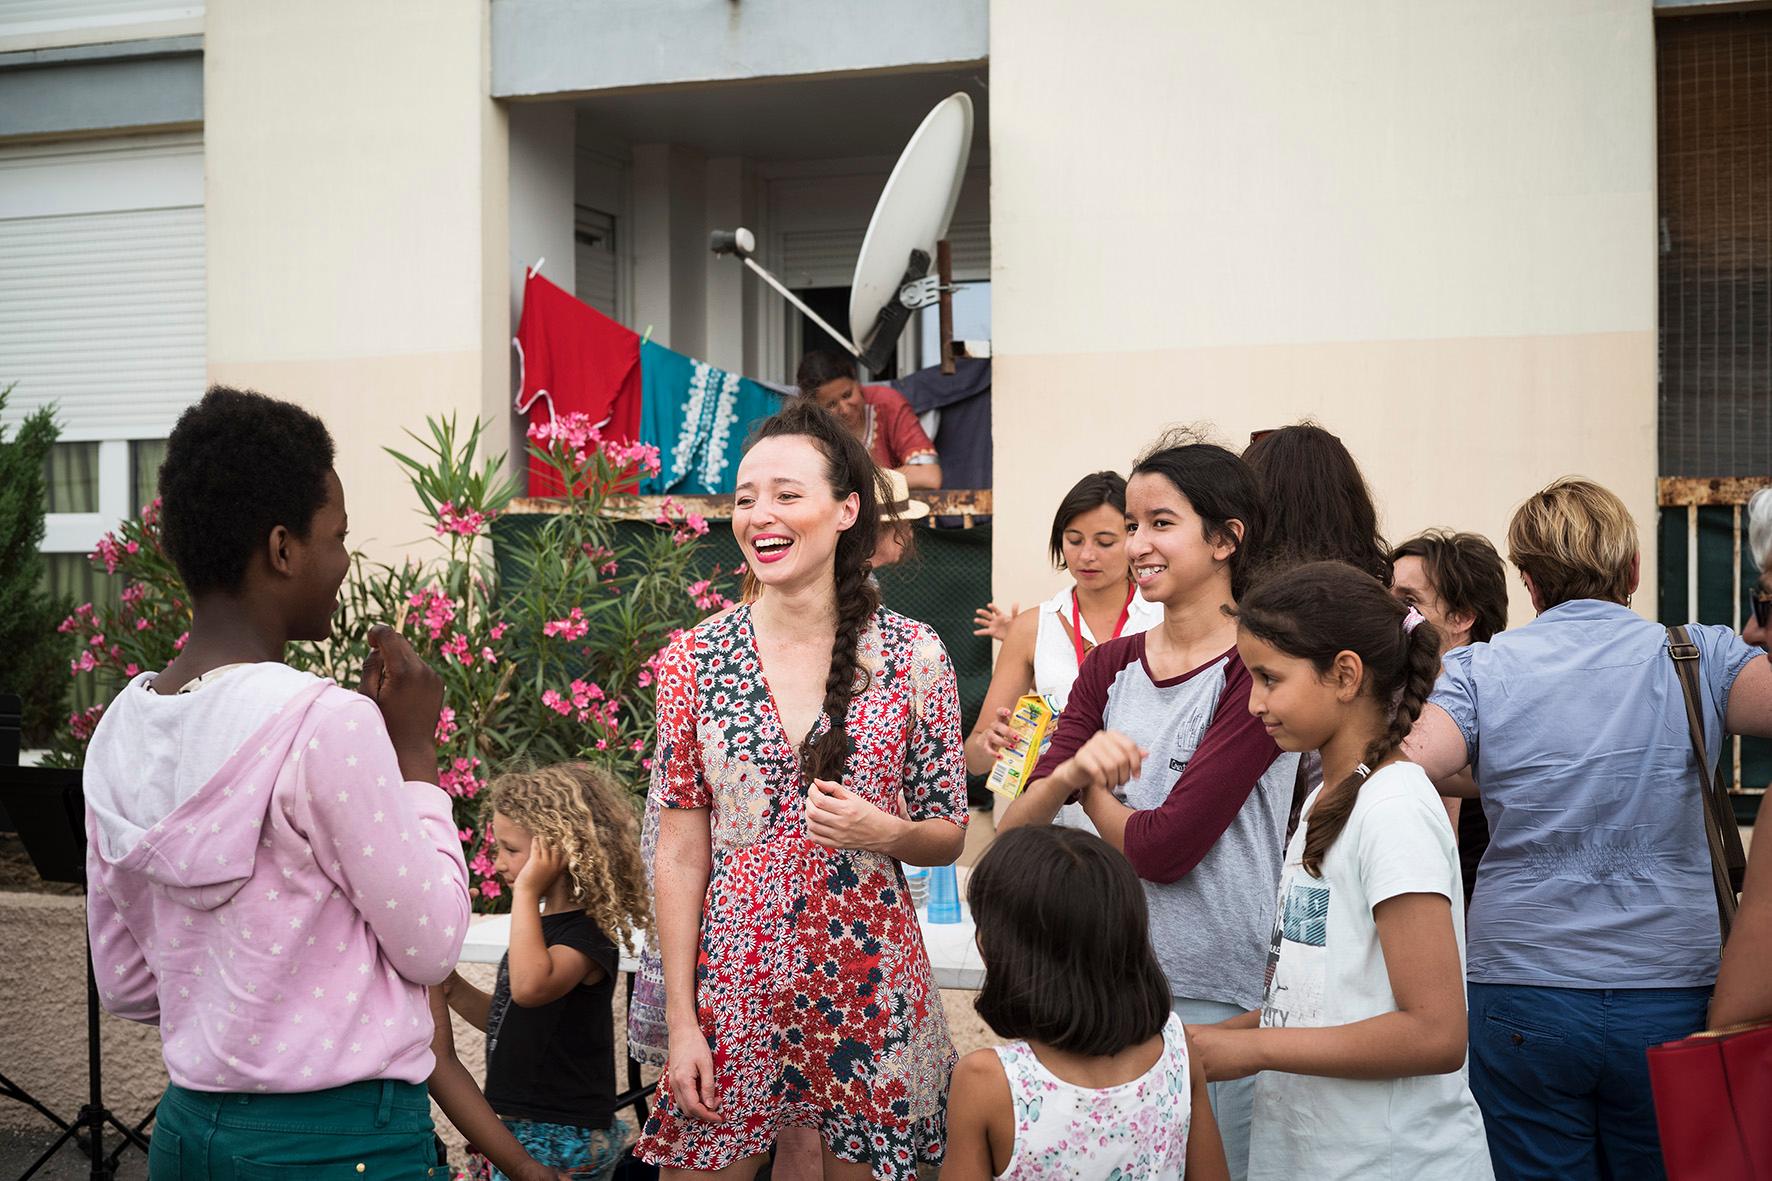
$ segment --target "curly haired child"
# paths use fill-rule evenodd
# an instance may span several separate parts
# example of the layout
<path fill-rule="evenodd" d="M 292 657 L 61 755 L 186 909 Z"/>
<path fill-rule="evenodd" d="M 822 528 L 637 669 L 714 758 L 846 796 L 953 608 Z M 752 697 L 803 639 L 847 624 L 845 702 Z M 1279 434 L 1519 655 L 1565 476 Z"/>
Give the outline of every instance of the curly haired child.
<path fill-rule="evenodd" d="M 649 896 L 639 850 L 637 814 L 627 791 L 605 771 L 582 762 L 503 774 L 490 784 L 483 809 L 491 818 L 497 874 L 512 891 L 510 948 L 500 965 L 494 991 L 489 995 L 453 974 L 444 986 L 449 1006 L 487 1034 L 486 1099 L 525 1149 L 537 1160 L 584 1177 L 605 1178 L 613 1169 L 630 1129 L 614 1113 L 615 1082 L 612 1002 L 620 949 L 651 924 Z"/>

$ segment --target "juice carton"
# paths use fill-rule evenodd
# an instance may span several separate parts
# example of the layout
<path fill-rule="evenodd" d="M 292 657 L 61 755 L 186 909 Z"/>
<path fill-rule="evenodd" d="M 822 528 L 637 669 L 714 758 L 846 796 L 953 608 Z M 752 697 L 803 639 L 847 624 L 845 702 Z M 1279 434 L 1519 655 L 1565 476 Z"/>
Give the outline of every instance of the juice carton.
<path fill-rule="evenodd" d="M 1020 697 L 1007 723 L 1013 735 L 1011 743 L 998 756 L 986 782 L 990 790 L 1012 801 L 1021 793 L 1036 765 L 1056 716 L 1055 712 L 1044 696 L 1036 693 Z"/>

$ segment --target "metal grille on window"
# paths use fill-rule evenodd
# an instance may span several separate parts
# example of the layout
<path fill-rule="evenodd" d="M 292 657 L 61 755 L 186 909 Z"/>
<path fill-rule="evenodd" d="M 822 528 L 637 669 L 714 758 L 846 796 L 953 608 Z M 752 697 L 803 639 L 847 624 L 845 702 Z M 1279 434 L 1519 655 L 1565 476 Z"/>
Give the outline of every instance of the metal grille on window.
<path fill-rule="evenodd" d="M 1763 476 L 1772 471 L 1772 133 L 1772 10 L 1669 18 L 1657 23 L 1660 228 L 1660 475 L 1694 477 Z"/>

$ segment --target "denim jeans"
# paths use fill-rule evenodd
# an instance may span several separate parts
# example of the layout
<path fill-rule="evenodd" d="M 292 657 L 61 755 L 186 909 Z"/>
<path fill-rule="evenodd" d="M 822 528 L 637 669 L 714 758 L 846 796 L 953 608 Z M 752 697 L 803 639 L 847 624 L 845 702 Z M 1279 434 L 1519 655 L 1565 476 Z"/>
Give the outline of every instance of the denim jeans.
<path fill-rule="evenodd" d="M 1647 1047 L 1686 1036 L 1703 1027 L 1711 989 L 1705 988 L 1591 990 L 1470 983 L 1469 988 L 1469 1083 L 1482 1111 L 1497 1181 L 1602 1181 L 1653 1181 L 1665 1177 L 1646 1060 Z"/>
<path fill-rule="evenodd" d="M 449 1172 L 438 1165 L 426 1086 L 380 1080 L 355 1083 L 324 1091 L 281 1094 L 198 1092 L 170 1084 L 160 1103 L 150 1144 L 149 1171 L 150 1181 L 329 1181 L 366 1177 L 405 1181 L 441 1181 Z"/>
<path fill-rule="evenodd" d="M 1208 1084 L 1208 1093 L 1225 1151 L 1231 1181 L 1244 1181 L 1247 1175 L 1255 1077 Z M 1213 1000 L 1176 998 L 1173 1005 L 1174 1012 L 1188 1025 L 1215 1024 L 1248 1011 L 1238 1006 Z"/>

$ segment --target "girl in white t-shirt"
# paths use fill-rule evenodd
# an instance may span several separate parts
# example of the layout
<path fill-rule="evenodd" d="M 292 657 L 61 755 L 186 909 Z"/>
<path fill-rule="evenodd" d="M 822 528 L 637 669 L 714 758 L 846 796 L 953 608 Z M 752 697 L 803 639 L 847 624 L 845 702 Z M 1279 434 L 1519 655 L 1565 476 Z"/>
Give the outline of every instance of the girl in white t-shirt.
<path fill-rule="evenodd" d="M 1467 1085 L 1462 886 L 1453 833 L 1430 780 L 1397 752 L 1434 684 L 1439 665 L 1438 637 L 1418 612 L 1402 607 L 1376 579 L 1337 561 L 1300 566 L 1260 583 L 1238 606 L 1238 649 L 1253 678 L 1249 708 L 1283 750 L 1321 752 L 1324 786 L 1312 792 L 1286 854 L 1261 1010 L 1189 1032 L 1210 1079 L 1257 1077 L 1248 1177 L 1255 1179 L 1417 1177 L 1448 1181 L 1485 1181 L 1493 1177 L 1481 1115 Z"/>
<path fill-rule="evenodd" d="M 973 870 L 968 892 L 986 977 L 974 1004 L 981 1018 L 1009 1044 L 972 1052 L 955 1066 L 950 1095 L 944 1181 L 1047 1181 L 1080 1177 L 1154 1181 L 1227 1181 L 1229 1174 L 1202 1072 L 1191 1058 L 1181 1020 L 1171 1012 L 1169 986 L 1151 945 L 1142 888 L 1129 863 L 1097 836 L 1074 829 L 1030 825 L 998 836 Z"/>

